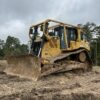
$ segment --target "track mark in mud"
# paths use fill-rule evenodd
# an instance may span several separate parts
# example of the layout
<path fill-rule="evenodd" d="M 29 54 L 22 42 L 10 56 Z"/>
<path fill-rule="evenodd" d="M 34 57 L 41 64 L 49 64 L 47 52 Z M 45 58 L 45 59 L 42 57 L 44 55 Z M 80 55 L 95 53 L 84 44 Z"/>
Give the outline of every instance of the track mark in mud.
<path fill-rule="evenodd" d="M 76 88 L 80 88 L 82 86 L 80 84 L 76 83 L 71 85 L 70 85 L 66 87 L 66 85 L 60 87 L 60 88 L 56 86 L 54 87 L 45 87 L 43 88 L 44 87 L 40 88 L 35 89 L 37 88 L 32 89 L 30 93 L 33 95 L 48 95 L 46 94 L 50 95 L 49 94 L 59 93 L 66 89 L 70 89 L 71 90 Z"/>
<path fill-rule="evenodd" d="M 0 72 L 0 84 L 5 84 L 11 82 L 22 82 L 29 81 L 29 79 L 21 78 L 17 77 L 19 76 L 14 76 L 8 75 L 4 72 Z"/>
<path fill-rule="evenodd" d="M 95 83 L 99 83 L 100 81 L 100 79 L 96 79 L 98 80 L 92 80 L 91 82 Z"/>
<path fill-rule="evenodd" d="M 96 95 L 92 93 L 73 93 L 62 95 L 64 94 L 57 93 L 51 94 L 47 95 L 49 94 L 45 95 L 35 95 L 28 93 L 23 93 L 21 94 L 15 94 L 6 96 L 0 97 L 0 100 L 100 100 L 100 95 Z"/>
<path fill-rule="evenodd" d="M 19 98 L 19 94 L 11 94 L 13 95 L 8 95 L 0 97 L 0 100 L 20 100 Z M 17 98 L 18 98 L 19 99 L 17 99 Z"/>
<path fill-rule="evenodd" d="M 80 88 L 82 86 L 78 83 L 76 83 L 71 85 L 70 84 L 69 88 L 66 89 L 71 89 Z"/>

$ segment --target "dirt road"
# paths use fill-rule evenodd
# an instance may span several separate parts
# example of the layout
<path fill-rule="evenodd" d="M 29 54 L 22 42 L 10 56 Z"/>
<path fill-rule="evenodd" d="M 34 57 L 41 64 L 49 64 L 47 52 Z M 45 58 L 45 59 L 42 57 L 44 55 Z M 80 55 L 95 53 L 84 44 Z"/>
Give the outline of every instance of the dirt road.
<path fill-rule="evenodd" d="M 69 72 L 61 74 L 55 75 L 50 75 L 49 77 L 45 77 L 41 79 L 36 82 L 35 82 L 31 80 L 21 78 L 14 76 L 7 75 L 7 74 L 2 71 L 4 70 L 6 65 L 6 61 L 0 61 L 0 100 L 100 100 L 100 68 L 98 67 L 94 67 L 93 71 L 84 73 L 78 72 Z"/>

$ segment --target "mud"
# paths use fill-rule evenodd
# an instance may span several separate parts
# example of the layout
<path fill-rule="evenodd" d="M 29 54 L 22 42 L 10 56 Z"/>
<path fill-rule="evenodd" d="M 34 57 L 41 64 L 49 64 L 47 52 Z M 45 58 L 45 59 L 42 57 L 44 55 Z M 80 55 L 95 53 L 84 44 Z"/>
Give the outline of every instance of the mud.
<path fill-rule="evenodd" d="M 7 65 L 6 61 L 0 61 L 0 100 L 100 100 L 100 68 L 98 67 L 94 67 L 93 71 L 89 72 L 81 73 L 83 72 L 70 72 L 57 74 L 48 76 L 49 77 L 44 77 L 40 79 L 36 82 L 33 81 L 28 79 L 16 77 L 17 76 L 12 76 L 8 75 L 4 72 L 3 72 L 5 68 Z"/>

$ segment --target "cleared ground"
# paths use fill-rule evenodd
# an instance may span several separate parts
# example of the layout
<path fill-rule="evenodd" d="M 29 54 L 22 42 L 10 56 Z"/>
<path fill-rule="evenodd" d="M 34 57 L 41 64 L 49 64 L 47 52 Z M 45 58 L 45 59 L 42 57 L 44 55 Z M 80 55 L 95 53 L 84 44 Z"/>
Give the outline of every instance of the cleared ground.
<path fill-rule="evenodd" d="M 36 82 L 35 82 L 31 80 L 21 78 L 14 76 L 7 75 L 7 74 L 3 72 L 5 68 L 7 65 L 6 61 L 0 61 L 0 100 L 100 100 L 100 68 L 98 67 L 94 67 L 93 71 L 89 72 L 82 73 L 80 72 L 69 72 L 61 74 L 53 75 L 48 76 L 41 79 Z"/>

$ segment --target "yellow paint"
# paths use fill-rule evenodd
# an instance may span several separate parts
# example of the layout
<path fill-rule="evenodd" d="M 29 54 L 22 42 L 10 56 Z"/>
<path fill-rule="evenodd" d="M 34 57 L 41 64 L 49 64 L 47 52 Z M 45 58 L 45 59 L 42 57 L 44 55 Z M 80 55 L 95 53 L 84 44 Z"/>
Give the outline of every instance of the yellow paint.
<path fill-rule="evenodd" d="M 51 59 L 55 57 L 60 54 L 61 54 L 60 45 L 60 40 L 59 39 L 55 39 L 56 41 L 56 43 L 53 42 L 51 38 L 48 42 L 47 41 L 43 47 L 42 52 L 42 57 L 43 59 L 47 59 L 48 60 L 44 60 L 43 63 L 48 63 L 49 62 L 48 59 Z"/>

